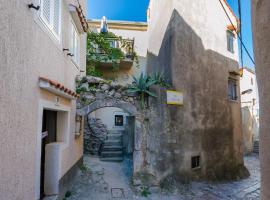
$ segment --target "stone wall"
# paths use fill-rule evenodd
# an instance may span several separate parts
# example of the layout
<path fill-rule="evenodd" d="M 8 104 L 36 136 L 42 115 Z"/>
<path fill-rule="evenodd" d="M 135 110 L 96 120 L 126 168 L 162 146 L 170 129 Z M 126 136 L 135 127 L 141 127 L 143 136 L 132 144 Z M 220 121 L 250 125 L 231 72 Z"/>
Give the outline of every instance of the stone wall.
<path fill-rule="evenodd" d="M 269 105 L 270 99 L 270 86 L 269 82 L 270 72 L 270 58 L 269 54 L 270 50 L 270 39 L 269 35 L 270 29 L 269 23 L 270 19 L 270 0 L 252 0 L 253 24 L 254 44 L 254 48 L 256 67 L 256 71 L 258 83 L 260 106 L 260 150 L 261 172 L 262 193 L 261 196 L 262 200 L 266 200 L 270 199 L 270 161 L 270 125 L 270 109 Z"/>
<path fill-rule="evenodd" d="M 131 104 L 132 105 L 136 105 L 136 100 L 137 98 L 127 93 L 127 88 L 126 84 L 125 86 L 113 81 L 109 81 L 101 78 L 91 76 L 87 76 L 83 78 L 79 78 L 77 81 L 77 92 L 81 93 L 81 97 L 80 98 L 78 102 L 77 100 L 77 108 L 79 109 L 91 104 L 92 103 L 98 100 L 114 100 L 118 102 L 126 102 Z M 99 106 L 102 107 L 110 107 L 108 106 Z"/>
<path fill-rule="evenodd" d="M 231 101 L 228 97 L 228 79 L 233 77 L 239 84 L 237 53 L 233 55 L 227 52 L 226 39 L 226 31 L 227 23 L 226 18 L 218 2 L 201 1 L 199 2 L 184 1 L 180 4 L 176 1 L 165 2 L 155 1 L 157 11 L 152 9 L 152 13 L 164 13 L 154 21 L 150 19 L 151 38 L 149 46 L 148 59 L 148 73 L 159 71 L 164 74 L 166 80 L 172 85 L 172 89 L 183 92 L 184 100 L 184 106 L 166 105 L 166 91 L 163 87 L 154 89 L 158 95 L 158 99 L 151 99 L 150 105 L 151 109 L 149 120 L 147 143 L 147 166 L 149 173 L 161 180 L 171 176 L 186 180 L 193 179 L 202 179 L 219 180 L 240 178 L 248 174 L 243 164 L 243 154 L 240 101 Z M 200 156 L 200 168 L 191 169 L 191 160 L 192 156 Z M 192 8 L 192 12 L 184 9 L 188 7 Z M 166 12 L 160 12 L 167 6 Z M 159 8 L 157 3 L 164 3 Z M 197 17 L 193 16 L 196 9 Z M 202 11 L 209 9 L 210 13 Z M 213 32 L 206 34 L 209 30 L 213 30 Z M 211 23 L 205 19 L 212 19 Z"/>
<path fill-rule="evenodd" d="M 100 119 L 92 118 L 91 117 L 89 114 L 85 119 L 84 136 L 84 153 L 86 154 L 99 155 L 102 147 L 103 142 L 107 139 L 107 136 L 108 132 L 106 127 L 102 122 Z"/>

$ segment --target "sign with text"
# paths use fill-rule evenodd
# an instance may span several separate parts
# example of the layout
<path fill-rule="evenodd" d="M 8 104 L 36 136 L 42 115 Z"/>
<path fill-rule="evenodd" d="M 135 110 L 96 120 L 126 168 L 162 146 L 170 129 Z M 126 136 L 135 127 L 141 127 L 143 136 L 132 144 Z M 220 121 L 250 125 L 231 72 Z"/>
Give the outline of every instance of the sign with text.
<path fill-rule="evenodd" d="M 167 90 L 167 104 L 172 105 L 183 105 L 183 93 L 178 91 Z"/>

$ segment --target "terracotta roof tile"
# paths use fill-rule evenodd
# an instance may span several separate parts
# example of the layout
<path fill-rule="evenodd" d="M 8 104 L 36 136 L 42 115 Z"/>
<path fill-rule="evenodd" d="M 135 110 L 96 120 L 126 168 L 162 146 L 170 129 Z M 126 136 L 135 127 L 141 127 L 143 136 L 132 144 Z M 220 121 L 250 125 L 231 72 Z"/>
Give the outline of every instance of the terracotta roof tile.
<path fill-rule="evenodd" d="M 55 88 L 60 90 L 76 98 L 80 97 L 79 96 L 77 93 L 69 89 L 63 85 L 53 80 L 51 80 L 47 78 L 43 77 L 39 77 L 39 81 L 40 80 L 47 82 L 51 85 L 55 87 Z"/>

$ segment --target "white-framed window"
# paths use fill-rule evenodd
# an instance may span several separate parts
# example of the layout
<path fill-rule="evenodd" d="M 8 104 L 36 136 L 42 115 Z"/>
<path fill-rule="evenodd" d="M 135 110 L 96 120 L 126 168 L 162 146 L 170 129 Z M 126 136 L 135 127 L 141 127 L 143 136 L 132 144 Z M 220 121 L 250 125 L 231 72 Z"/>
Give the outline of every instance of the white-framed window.
<path fill-rule="evenodd" d="M 230 78 L 229 77 L 228 84 L 228 92 L 229 100 L 236 101 L 238 99 L 237 94 L 237 80 Z"/>
<path fill-rule="evenodd" d="M 79 65 L 80 61 L 80 39 L 79 34 L 73 22 L 71 22 L 71 26 L 70 43 L 70 49 L 69 47 L 70 52 L 73 56 L 72 55 L 72 60 L 74 61 L 76 65 Z"/>
<path fill-rule="evenodd" d="M 234 53 L 234 40 L 235 38 L 234 33 L 228 30 L 227 31 L 227 50 L 232 53 Z"/>
<path fill-rule="evenodd" d="M 42 21 L 53 35 L 55 36 L 57 40 L 60 40 L 61 24 L 61 1 L 63 0 L 39 0 L 41 1 L 40 17 Z"/>

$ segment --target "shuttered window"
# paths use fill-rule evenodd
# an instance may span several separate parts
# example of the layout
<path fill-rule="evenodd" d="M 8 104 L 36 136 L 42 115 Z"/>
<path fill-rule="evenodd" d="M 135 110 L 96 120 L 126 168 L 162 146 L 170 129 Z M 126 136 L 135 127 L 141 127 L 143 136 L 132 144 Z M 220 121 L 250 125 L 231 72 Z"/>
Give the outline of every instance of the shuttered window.
<path fill-rule="evenodd" d="M 73 59 L 74 62 L 78 65 L 79 65 L 80 57 L 80 40 L 79 35 L 76 29 L 74 24 L 71 21 L 71 29 L 70 46 L 70 51 L 73 55 L 72 59 Z"/>
<path fill-rule="evenodd" d="M 53 34 L 58 40 L 60 36 L 60 32 L 61 6 L 61 0 L 41 0 L 41 11 L 40 16 L 42 20 L 47 27 Z"/>

